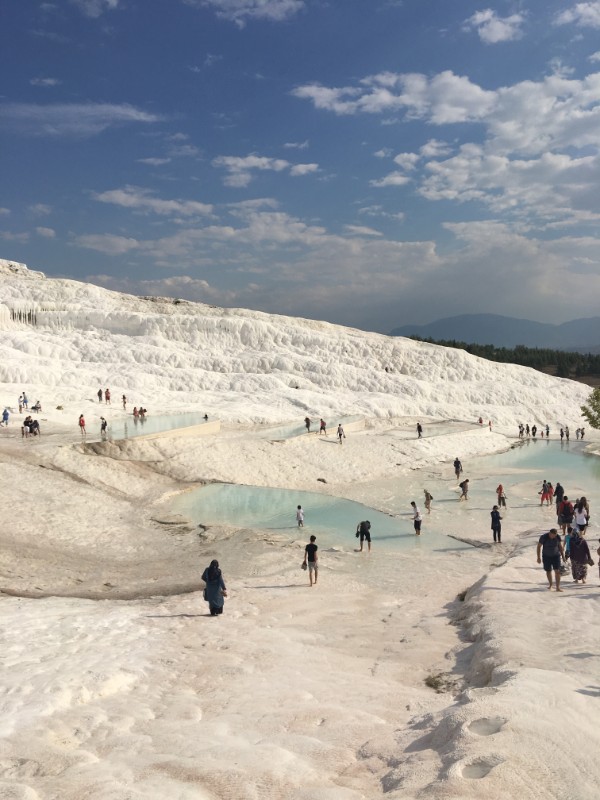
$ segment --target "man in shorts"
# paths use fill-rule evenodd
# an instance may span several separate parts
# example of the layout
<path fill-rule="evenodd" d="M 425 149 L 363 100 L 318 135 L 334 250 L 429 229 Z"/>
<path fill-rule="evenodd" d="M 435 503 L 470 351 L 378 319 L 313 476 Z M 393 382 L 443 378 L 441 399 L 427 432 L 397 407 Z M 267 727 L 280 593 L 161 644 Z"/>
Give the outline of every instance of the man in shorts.
<path fill-rule="evenodd" d="M 356 536 L 360 538 L 360 548 L 359 552 L 363 552 L 363 542 L 366 540 L 368 544 L 368 551 L 371 552 L 371 537 L 370 532 L 371 524 L 369 520 L 363 521 L 358 524 L 357 529 Z"/>
<path fill-rule="evenodd" d="M 556 528 L 552 528 L 540 537 L 537 546 L 537 563 L 543 563 L 543 567 L 548 579 L 548 589 L 551 590 L 553 583 L 552 573 L 554 572 L 554 576 L 557 592 L 563 591 L 560 587 L 560 579 L 561 575 L 560 570 L 561 564 L 565 559 L 563 544 Z"/>
<path fill-rule="evenodd" d="M 309 577 L 311 587 L 317 583 L 318 575 L 318 557 L 317 553 L 318 547 L 316 544 L 316 535 L 310 535 L 310 543 L 305 546 L 304 565 L 308 565 Z"/>

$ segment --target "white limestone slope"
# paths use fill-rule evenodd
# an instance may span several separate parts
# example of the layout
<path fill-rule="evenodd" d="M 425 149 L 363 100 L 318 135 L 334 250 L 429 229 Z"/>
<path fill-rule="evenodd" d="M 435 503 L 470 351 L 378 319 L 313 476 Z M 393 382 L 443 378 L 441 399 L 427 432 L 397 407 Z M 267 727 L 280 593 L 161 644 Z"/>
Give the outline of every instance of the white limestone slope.
<path fill-rule="evenodd" d="M 239 422 L 276 422 L 311 415 L 363 414 L 376 419 L 404 416 L 473 420 L 482 415 L 500 425 L 513 427 L 517 420 L 558 425 L 579 423 L 578 408 L 587 399 L 588 388 L 570 381 L 553 378 L 520 366 L 496 364 L 457 350 L 345 328 L 325 323 L 161 298 L 136 298 L 75 281 L 50 279 L 23 266 L 0 260 L 0 382 L 17 394 L 24 389 L 56 406 L 81 398 L 83 388 L 91 398 L 98 386 L 110 386 L 114 399 L 123 394 L 157 412 L 159 407 L 174 410 L 199 408 L 224 420 Z"/>

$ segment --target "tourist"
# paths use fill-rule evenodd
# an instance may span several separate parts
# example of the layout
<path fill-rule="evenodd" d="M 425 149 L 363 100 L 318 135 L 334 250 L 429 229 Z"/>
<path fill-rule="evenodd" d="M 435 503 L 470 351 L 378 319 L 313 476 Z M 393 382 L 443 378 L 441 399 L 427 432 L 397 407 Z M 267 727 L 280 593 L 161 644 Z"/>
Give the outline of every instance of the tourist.
<path fill-rule="evenodd" d="M 564 489 L 560 483 L 561 482 L 557 482 L 556 486 L 554 489 L 554 498 L 558 516 L 558 508 L 563 499 L 564 493 Z"/>
<path fill-rule="evenodd" d="M 341 423 L 338 426 L 337 431 L 337 435 L 340 445 L 344 444 L 343 443 L 343 439 L 347 437 L 346 436 Z"/>
<path fill-rule="evenodd" d="M 586 582 L 588 565 L 593 565 L 589 548 L 588 543 L 578 530 L 574 528 L 571 538 L 569 552 L 569 556 L 571 564 L 571 570 L 573 579 L 577 584 L 580 579 L 584 585 Z"/>
<path fill-rule="evenodd" d="M 589 516 L 589 507 L 587 503 L 587 499 L 585 497 L 581 497 L 574 507 L 574 515 L 573 517 L 576 528 L 581 534 L 584 534 L 588 524 Z"/>
<path fill-rule="evenodd" d="M 548 483 L 544 479 L 541 491 L 538 493 L 541 497 L 540 505 L 543 505 L 546 501 L 546 505 L 550 505 L 550 496 L 549 492 Z"/>
<path fill-rule="evenodd" d="M 105 401 L 106 404 L 111 404 L 111 396 L 110 389 L 106 388 L 104 393 Z"/>
<path fill-rule="evenodd" d="M 459 486 L 461 490 L 461 494 L 458 501 L 466 500 L 468 499 L 469 479 L 466 479 L 460 483 Z"/>
<path fill-rule="evenodd" d="M 24 390 L 22 394 L 23 401 L 22 399 L 23 407 L 23 408 L 27 410 L 28 408 L 28 399 L 26 394 Z"/>
<path fill-rule="evenodd" d="M 296 518 L 297 524 L 299 528 L 304 526 L 304 512 L 301 505 L 297 506 L 296 514 Z"/>
<path fill-rule="evenodd" d="M 103 390 L 100 388 L 99 387 L 97 394 L 99 402 L 101 403 L 103 399 Z"/>
<path fill-rule="evenodd" d="M 81 436 L 86 435 L 86 431 L 84 415 L 82 413 L 79 417 L 78 424 L 80 428 Z"/>
<path fill-rule="evenodd" d="M 420 536 L 421 532 L 421 527 L 422 519 L 421 515 L 420 510 L 417 506 L 415 501 L 411 501 L 411 505 L 413 513 L 413 522 L 415 533 L 415 535 Z"/>
<path fill-rule="evenodd" d="M 100 426 L 101 438 L 105 438 L 107 434 L 107 422 L 105 418 L 101 416 L 100 421 L 101 425 Z"/>
<path fill-rule="evenodd" d="M 127 399 L 125 394 L 123 394 L 122 397 L 122 406 L 125 411 L 126 409 Z"/>
<path fill-rule="evenodd" d="M 419 439 L 422 438 L 423 429 L 421 423 L 419 422 L 418 421 L 416 429 L 417 431 L 417 435 Z"/>
<path fill-rule="evenodd" d="M 33 405 L 31 410 L 37 413 L 42 412 L 42 408 L 40 400 L 36 400 L 36 402 L 34 406 Z"/>
<path fill-rule="evenodd" d="M 506 497 L 503 486 L 500 482 L 496 490 L 498 502 L 498 507 L 506 507 Z"/>
<path fill-rule="evenodd" d="M 204 571 L 201 578 L 206 584 L 203 594 L 205 600 L 209 605 L 210 616 L 214 616 L 222 614 L 224 605 L 224 598 L 228 595 L 219 564 L 217 560 L 212 560 L 209 566 Z"/>
<path fill-rule="evenodd" d="M 582 441 L 584 439 L 585 429 L 583 428 L 581 428 L 580 433 L 580 437 Z"/>
<path fill-rule="evenodd" d="M 424 504 L 426 509 L 429 515 L 431 512 L 431 503 L 434 498 L 433 497 L 427 489 L 424 489 Z"/>
<path fill-rule="evenodd" d="M 138 408 L 134 406 L 133 411 L 133 416 L 136 420 L 138 418 L 139 414 Z"/>
<path fill-rule="evenodd" d="M 551 590 L 553 585 L 553 572 L 557 592 L 562 592 L 560 585 L 560 573 L 561 561 L 565 560 L 563 545 L 557 529 L 554 528 L 540 537 L 537 546 L 537 563 L 543 563 L 543 567 L 548 579 L 548 589 Z"/>
<path fill-rule="evenodd" d="M 305 551 L 303 564 L 303 568 L 308 567 L 310 586 L 316 585 L 318 577 L 318 554 L 317 556 L 318 547 L 316 544 L 316 535 L 310 535 L 310 543 L 305 546 Z"/>
<path fill-rule="evenodd" d="M 368 521 L 363 521 L 358 524 L 356 533 L 356 537 L 360 539 L 360 547 L 359 552 L 363 552 L 363 541 L 366 540 L 368 544 L 368 549 L 370 553 L 371 549 L 371 537 L 370 533 L 371 525 L 370 521 L 366 520 Z"/>
<path fill-rule="evenodd" d="M 456 478 L 458 479 L 463 470 L 463 468 L 460 460 L 456 457 L 453 463 Z"/>
<path fill-rule="evenodd" d="M 491 529 L 493 533 L 493 538 L 495 542 L 501 543 L 501 522 L 502 518 L 500 515 L 499 510 L 497 505 L 494 505 L 492 511 L 490 512 L 491 516 Z"/>
<path fill-rule="evenodd" d="M 560 434 L 561 444 L 563 441 L 565 433 L 563 428 L 561 427 L 560 432 Z"/>
<path fill-rule="evenodd" d="M 569 427 L 567 426 L 565 426 L 564 433 L 565 431 L 565 436 L 567 443 L 569 442 L 570 434 Z"/>
<path fill-rule="evenodd" d="M 3 426 L 8 427 L 8 425 L 10 414 L 8 408 L 5 407 L 2 413 L 2 418 L 0 424 L 5 425 Z"/>
<path fill-rule="evenodd" d="M 492 422 L 490 419 L 488 422 L 489 431 L 492 432 Z"/>
<path fill-rule="evenodd" d="M 563 495 L 563 499 L 558 507 L 558 523 L 561 527 L 563 534 L 565 534 L 567 525 L 572 525 L 574 514 L 574 508 L 566 495 Z"/>
<path fill-rule="evenodd" d="M 547 439 L 549 437 L 550 429 L 548 423 L 545 428 L 546 436 Z"/>
<path fill-rule="evenodd" d="M 321 417 L 320 422 L 320 424 L 319 435 L 323 433 L 327 436 L 326 423 Z"/>
<path fill-rule="evenodd" d="M 308 434 L 310 431 L 311 421 L 309 417 L 305 417 L 304 421 L 307 432 Z"/>

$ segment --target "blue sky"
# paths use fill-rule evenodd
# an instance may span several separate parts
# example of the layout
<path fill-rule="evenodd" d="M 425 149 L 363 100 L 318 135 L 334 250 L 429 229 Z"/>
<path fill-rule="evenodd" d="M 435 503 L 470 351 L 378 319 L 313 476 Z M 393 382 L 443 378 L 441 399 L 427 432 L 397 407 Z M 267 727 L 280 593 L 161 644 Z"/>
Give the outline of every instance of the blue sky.
<path fill-rule="evenodd" d="M 600 2 L 477 2 L 460 0 L 90 0 L 15 0 L 4 4 L 1 21 L 4 70 L 0 76 L 0 257 L 21 261 L 52 276 L 71 277 L 125 292 L 170 296 L 312 318 L 388 333 L 396 325 L 467 313 L 489 312 L 554 322 L 597 314 L 600 295 Z"/>

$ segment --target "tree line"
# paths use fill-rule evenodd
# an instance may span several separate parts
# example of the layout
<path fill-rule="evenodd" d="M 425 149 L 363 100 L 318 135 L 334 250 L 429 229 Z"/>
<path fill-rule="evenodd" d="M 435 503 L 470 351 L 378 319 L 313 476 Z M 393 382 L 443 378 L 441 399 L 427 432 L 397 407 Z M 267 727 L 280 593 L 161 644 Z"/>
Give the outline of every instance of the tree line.
<path fill-rule="evenodd" d="M 587 377 L 600 377 L 600 354 L 582 353 L 541 348 L 530 348 L 523 345 L 518 345 L 514 348 L 497 347 L 490 344 L 484 345 L 453 340 L 436 340 L 432 338 L 425 338 L 414 335 L 410 339 L 463 350 L 471 354 L 493 361 L 523 365 L 554 376 L 575 379 L 583 379 Z"/>

